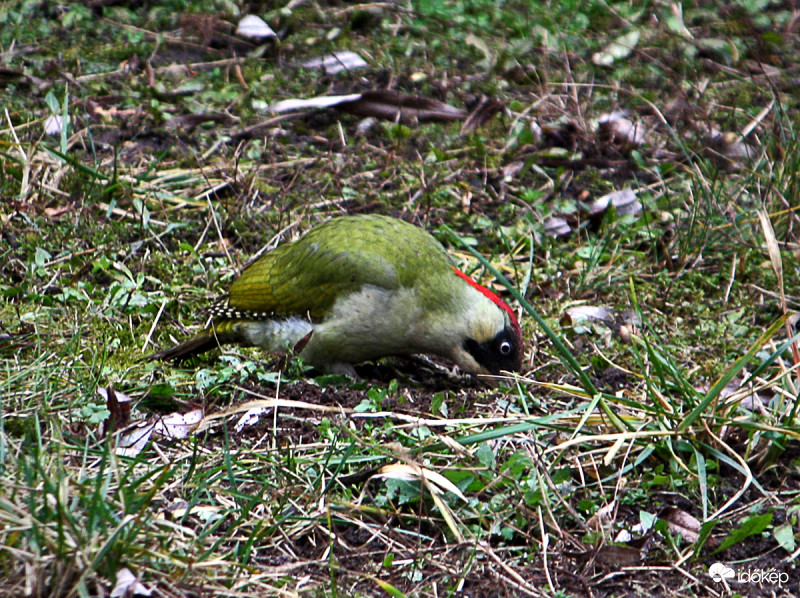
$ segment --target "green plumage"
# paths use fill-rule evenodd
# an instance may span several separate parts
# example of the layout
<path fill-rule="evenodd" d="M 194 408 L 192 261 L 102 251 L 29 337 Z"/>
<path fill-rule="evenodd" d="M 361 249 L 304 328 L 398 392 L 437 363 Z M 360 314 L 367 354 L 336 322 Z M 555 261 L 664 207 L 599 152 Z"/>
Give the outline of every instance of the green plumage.
<path fill-rule="evenodd" d="M 228 296 L 211 308 L 211 326 L 183 343 L 151 356 L 160 359 L 182 359 L 226 343 L 260 347 L 271 353 L 297 352 L 306 362 L 329 371 L 355 375 L 352 364 L 386 356 L 426 353 L 444 356 L 471 373 L 496 373 L 503 369 L 519 369 L 522 339 L 513 313 L 499 298 L 457 272 L 442 245 L 423 229 L 394 218 L 375 215 L 342 216 L 317 226 L 296 241 L 279 246 L 246 268 L 230 288 Z"/>
<path fill-rule="evenodd" d="M 242 272 L 229 290 L 228 307 L 241 312 L 272 313 L 278 315 L 310 315 L 312 319 L 320 319 L 327 315 L 337 297 L 359 290 L 365 284 L 392 290 L 402 287 L 416 287 L 418 281 L 440 281 L 442 276 L 453 276 L 451 260 L 440 244 L 424 230 L 401 220 L 378 215 L 363 215 L 333 219 L 318 226 L 296 241 L 282 245 L 263 256 Z"/>

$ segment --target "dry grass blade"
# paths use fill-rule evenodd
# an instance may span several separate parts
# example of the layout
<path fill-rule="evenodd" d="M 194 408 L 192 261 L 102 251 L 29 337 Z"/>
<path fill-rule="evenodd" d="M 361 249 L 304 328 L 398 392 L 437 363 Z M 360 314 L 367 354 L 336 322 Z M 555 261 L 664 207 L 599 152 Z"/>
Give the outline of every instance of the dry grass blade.
<path fill-rule="evenodd" d="M 779 246 L 769 214 L 763 205 L 756 211 L 761 225 L 771 265 L 777 279 L 781 302 L 784 314 L 787 313 L 787 309 L 786 298 L 784 288 L 783 263 Z"/>
<path fill-rule="evenodd" d="M 461 543 L 465 540 L 454 515 L 449 506 L 441 499 L 441 490 L 453 493 L 465 502 L 468 502 L 461 490 L 441 474 L 415 464 L 403 464 L 397 463 L 382 467 L 374 476 L 383 478 L 420 481 L 429 492 L 432 499 L 441 513 L 447 525 L 457 542 Z"/>

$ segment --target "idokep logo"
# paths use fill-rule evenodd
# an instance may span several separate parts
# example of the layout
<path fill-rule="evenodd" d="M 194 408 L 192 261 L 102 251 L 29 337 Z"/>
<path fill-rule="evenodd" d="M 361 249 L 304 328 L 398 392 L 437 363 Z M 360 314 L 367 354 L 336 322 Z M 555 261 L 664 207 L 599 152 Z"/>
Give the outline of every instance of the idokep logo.
<path fill-rule="evenodd" d="M 715 582 L 721 582 L 725 579 L 733 579 L 735 576 L 735 571 L 731 568 L 719 562 L 715 562 L 709 569 L 709 574 Z"/>
<path fill-rule="evenodd" d="M 708 573 L 714 581 L 719 583 L 727 580 L 733 583 L 758 583 L 774 585 L 782 585 L 788 582 L 789 577 L 788 573 L 770 569 L 765 570 L 759 569 L 748 569 L 739 571 L 738 576 L 733 568 L 719 562 L 711 564 Z"/>

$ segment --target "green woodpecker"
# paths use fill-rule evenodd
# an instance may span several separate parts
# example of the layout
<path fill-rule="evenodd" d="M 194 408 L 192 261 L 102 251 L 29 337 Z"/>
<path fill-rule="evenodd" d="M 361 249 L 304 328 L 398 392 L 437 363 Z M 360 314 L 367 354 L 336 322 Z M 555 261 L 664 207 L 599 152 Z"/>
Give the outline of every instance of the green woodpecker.
<path fill-rule="evenodd" d="M 352 364 L 392 355 L 433 354 L 447 358 L 471 374 L 497 374 L 502 370 L 520 370 L 522 358 L 522 336 L 516 317 L 508 305 L 492 292 L 476 283 L 456 268 L 440 243 L 424 230 L 396 218 L 374 215 L 337 217 L 312 229 L 303 237 L 267 253 L 243 271 L 230 288 L 228 296 L 212 307 L 209 328 L 187 341 L 150 357 L 154 359 L 182 359 L 227 343 L 257 346 L 274 353 L 297 352 L 307 363 L 329 372 L 355 376 Z"/>

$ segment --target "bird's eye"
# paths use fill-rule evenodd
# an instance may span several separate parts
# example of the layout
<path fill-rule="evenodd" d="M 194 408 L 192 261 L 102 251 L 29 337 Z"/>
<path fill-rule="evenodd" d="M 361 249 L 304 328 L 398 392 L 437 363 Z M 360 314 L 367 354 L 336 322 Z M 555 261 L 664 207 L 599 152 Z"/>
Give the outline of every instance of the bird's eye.
<path fill-rule="evenodd" d="M 512 347 L 511 343 L 507 341 L 503 341 L 500 345 L 499 350 L 501 354 L 505 356 L 510 355 L 512 351 Z"/>

